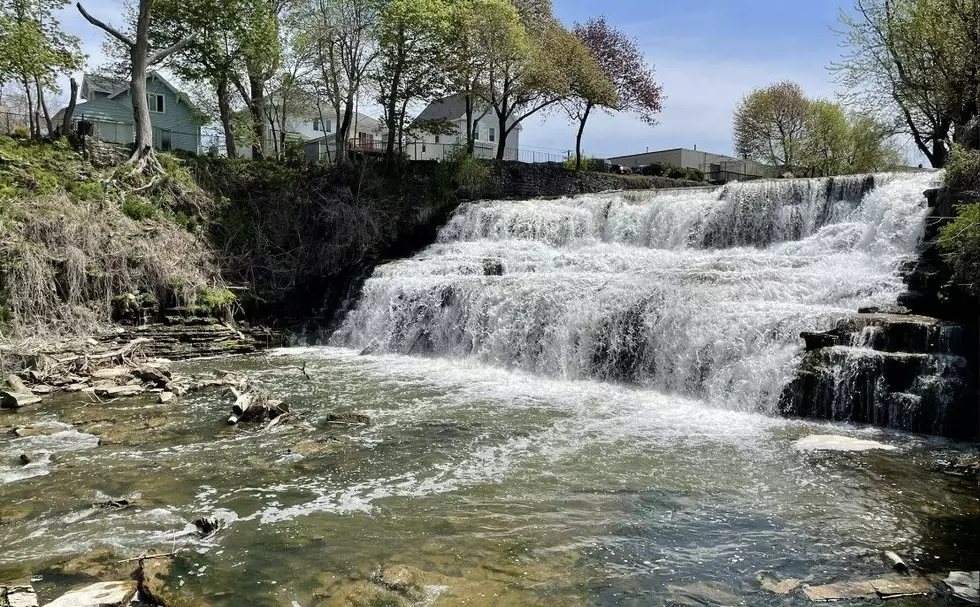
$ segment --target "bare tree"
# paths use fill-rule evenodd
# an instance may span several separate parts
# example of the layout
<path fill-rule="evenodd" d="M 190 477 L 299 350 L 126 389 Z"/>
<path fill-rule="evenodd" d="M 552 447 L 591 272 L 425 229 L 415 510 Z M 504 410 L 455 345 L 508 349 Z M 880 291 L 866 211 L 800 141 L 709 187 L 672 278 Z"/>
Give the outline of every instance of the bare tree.
<path fill-rule="evenodd" d="M 80 2 L 75 5 L 84 18 L 116 39 L 129 50 L 131 67 L 130 97 L 132 101 L 135 130 L 135 149 L 129 162 L 135 165 L 134 173 L 144 172 L 161 174 L 165 172 L 157 159 L 153 149 L 152 131 L 147 94 L 146 79 L 148 67 L 156 65 L 191 42 L 195 34 L 188 36 L 171 46 L 152 53 L 149 47 L 149 29 L 154 0 L 139 0 L 135 38 L 126 35 L 109 25 L 90 15 L 83 7 Z"/>

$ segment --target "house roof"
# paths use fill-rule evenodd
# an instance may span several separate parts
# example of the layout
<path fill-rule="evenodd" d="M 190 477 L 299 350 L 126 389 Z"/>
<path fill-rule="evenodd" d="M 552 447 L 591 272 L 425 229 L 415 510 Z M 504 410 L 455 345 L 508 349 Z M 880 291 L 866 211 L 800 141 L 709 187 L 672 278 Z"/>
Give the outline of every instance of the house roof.
<path fill-rule="evenodd" d="M 454 120 L 464 117 L 467 109 L 465 103 L 466 97 L 464 94 L 459 94 L 436 100 L 431 103 L 418 115 L 417 120 L 437 120 L 441 119 Z"/>
<path fill-rule="evenodd" d="M 128 84 L 126 80 L 112 77 L 86 73 L 83 76 L 83 80 L 81 88 L 81 98 L 86 99 L 93 93 L 100 92 L 109 94 L 113 94 L 119 91 L 128 89 Z"/>

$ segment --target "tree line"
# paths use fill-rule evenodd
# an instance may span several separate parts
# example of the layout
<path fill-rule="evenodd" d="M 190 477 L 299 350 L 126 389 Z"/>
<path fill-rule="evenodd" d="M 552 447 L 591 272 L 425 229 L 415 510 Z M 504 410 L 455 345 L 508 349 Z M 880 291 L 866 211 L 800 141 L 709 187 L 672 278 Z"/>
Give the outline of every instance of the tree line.
<path fill-rule="evenodd" d="M 136 129 L 136 161 L 153 156 L 148 111 L 144 104 L 147 70 L 164 66 L 196 92 L 195 99 L 223 128 L 227 156 L 234 157 L 242 146 L 251 146 L 253 158 L 284 156 L 290 119 L 340 119 L 335 129 L 337 162 L 346 162 L 357 105 L 366 98 L 379 108 L 386 133 L 386 157 L 398 157 L 404 144 L 421 130 L 437 134 L 449 126 L 416 121 L 411 113 L 418 105 L 455 95 L 465 101 L 465 150 L 473 155 L 479 121 L 491 120 L 496 126 L 496 158 L 503 158 L 508 140 L 523 121 L 543 112 L 564 113 L 578 125 L 577 156 L 581 156 L 581 137 L 589 117 L 598 111 L 630 110 L 652 125 L 661 107 L 661 88 L 636 42 L 600 18 L 568 29 L 554 16 L 550 0 L 137 0 L 127 5 L 125 24 L 117 29 L 79 3 L 76 7 L 90 23 L 107 33 L 110 71 L 131 81 Z M 82 60 L 77 39 L 59 33 L 61 61 L 14 29 L 14 23 L 58 28 L 54 15 L 68 0 L 13 0 L 31 8 L 22 19 L 4 5 L 0 12 L 0 57 L 10 56 L 2 48 L 38 48 L 30 65 L 0 64 L 0 84 L 14 76 L 27 84 L 39 77 L 38 92 L 58 75 L 80 68 Z"/>
<path fill-rule="evenodd" d="M 909 137 L 934 168 L 946 167 L 955 144 L 972 151 L 980 148 L 980 0 L 855 0 L 852 12 L 841 12 L 839 32 L 845 48 L 843 59 L 829 67 L 843 89 L 839 102 L 807 99 L 798 84 L 785 82 L 752 91 L 737 107 L 732 120 L 736 152 L 744 157 L 759 160 L 795 173 L 821 175 L 888 170 L 902 160 L 894 143 L 896 135 Z"/>

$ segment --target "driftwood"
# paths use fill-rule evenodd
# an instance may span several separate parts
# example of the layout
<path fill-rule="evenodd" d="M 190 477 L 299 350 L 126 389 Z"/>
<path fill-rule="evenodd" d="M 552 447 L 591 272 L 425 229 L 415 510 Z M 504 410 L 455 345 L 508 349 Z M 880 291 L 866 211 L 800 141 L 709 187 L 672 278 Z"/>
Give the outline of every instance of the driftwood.
<path fill-rule="evenodd" d="M 236 424 L 241 421 L 250 422 L 258 422 L 266 420 L 274 420 L 288 412 L 288 406 L 277 400 L 272 400 L 266 392 L 250 384 L 246 380 L 237 386 L 233 386 L 228 389 L 236 399 L 232 407 L 232 412 L 228 420 L 228 424 Z"/>

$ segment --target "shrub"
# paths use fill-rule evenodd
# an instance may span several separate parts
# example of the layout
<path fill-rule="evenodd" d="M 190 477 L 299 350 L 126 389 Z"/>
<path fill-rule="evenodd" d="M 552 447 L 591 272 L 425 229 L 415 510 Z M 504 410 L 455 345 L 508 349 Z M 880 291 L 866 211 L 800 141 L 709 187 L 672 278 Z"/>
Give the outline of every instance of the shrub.
<path fill-rule="evenodd" d="M 127 195 L 123 203 L 122 208 L 123 213 L 135 220 L 140 221 L 154 218 L 157 213 L 157 208 L 150 203 L 134 195 Z"/>
<path fill-rule="evenodd" d="M 581 161 L 581 170 L 584 171 L 605 172 L 607 160 L 593 157 L 583 154 Z M 576 160 L 574 154 L 563 162 L 563 166 L 567 169 L 571 170 L 575 170 Z"/>
<path fill-rule="evenodd" d="M 487 164 L 472 156 L 464 152 L 460 152 L 453 155 L 451 160 L 455 166 L 455 181 L 457 185 L 461 190 L 472 193 L 477 192 L 489 181 L 491 174 L 491 169 Z"/>
<path fill-rule="evenodd" d="M 232 315 L 232 307 L 236 303 L 237 299 L 236 295 L 229 289 L 220 289 L 209 287 L 205 287 L 199 290 L 197 297 L 197 306 L 214 316 L 230 318 Z"/>
<path fill-rule="evenodd" d="M 939 245 L 952 271 L 952 280 L 974 296 L 980 296 L 980 201 L 957 206 L 958 218 L 940 229 Z"/>
<path fill-rule="evenodd" d="M 950 159 L 945 169 L 945 184 L 950 188 L 963 190 L 980 189 L 980 151 L 967 149 L 959 145 L 954 145 L 951 151 Z"/>
<path fill-rule="evenodd" d="M 666 163 L 653 163 L 646 166 L 642 169 L 642 174 L 649 176 L 666 176 L 670 169 L 670 165 Z"/>

